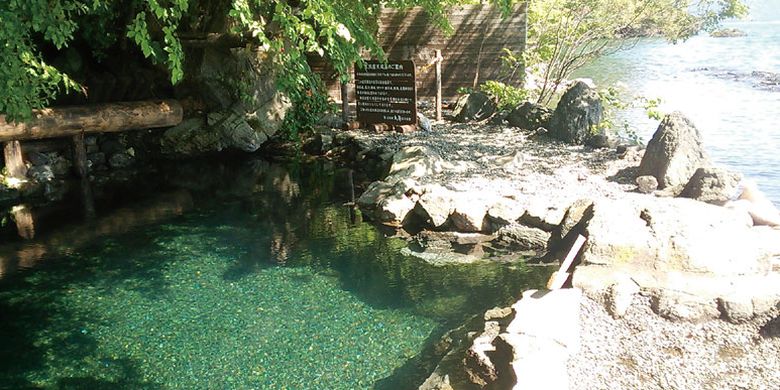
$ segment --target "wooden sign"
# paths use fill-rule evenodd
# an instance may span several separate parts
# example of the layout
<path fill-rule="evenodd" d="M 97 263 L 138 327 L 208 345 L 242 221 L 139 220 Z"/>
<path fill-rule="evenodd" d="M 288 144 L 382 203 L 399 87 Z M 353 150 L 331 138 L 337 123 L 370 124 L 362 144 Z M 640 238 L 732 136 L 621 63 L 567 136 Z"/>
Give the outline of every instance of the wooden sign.
<path fill-rule="evenodd" d="M 415 69 L 413 61 L 393 61 L 386 63 L 375 61 L 366 61 L 363 69 L 355 68 L 355 89 L 357 105 L 357 120 L 364 126 L 373 124 L 402 125 L 417 125 L 417 100 L 415 78 Z"/>

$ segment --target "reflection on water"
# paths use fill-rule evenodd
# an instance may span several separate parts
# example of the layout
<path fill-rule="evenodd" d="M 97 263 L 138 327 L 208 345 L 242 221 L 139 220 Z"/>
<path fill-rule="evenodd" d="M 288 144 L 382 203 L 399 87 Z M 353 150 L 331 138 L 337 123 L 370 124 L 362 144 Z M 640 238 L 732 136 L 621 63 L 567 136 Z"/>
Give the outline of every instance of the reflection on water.
<path fill-rule="evenodd" d="M 748 33 L 747 37 L 731 38 L 713 38 L 702 35 L 677 45 L 671 45 L 662 40 L 645 40 L 630 50 L 604 58 L 577 72 L 579 77 L 591 77 L 600 85 L 623 84 L 630 93 L 663 100 L 662 111 L 669 112 L 679 109 L 691 118 L 703 134 L 705 146 L 717 163 L 723 164 L 754 178 L 776 204 L 780 205 L 780 132 L 780 84 L 771 80 L 780 73 L 780 21 L 730 23 L 727 27 L 736 27 Z M 645 140 L 649 140 L 659 123 L 648 118 L 642 109 L 637 108 L 623 112 L 620 116 L 628 121 Z"/>
<path fill-rule="evenodd" d="M 341 389 L 375 388 L 396 389 L 413 387 L 432 366 L 432 344 L 448 327 L 497 304 L 507 303 L 525 287 L 543 285 L 549 270 L 490 264 L 436 267 L 399 253 L 406 242 L 386 237 L 342 204 L 350 200 L 350 174 L 317 164 L 281 166 L 257 160 L 222 163 L 181 163 L 149 174 L 137 188 L 154 188 L 154 194 L 139 197 L 102 194 L 118 201 L 113 206 L 96 196 L 96 216 L 84 223 L 42 229 L 34 208 L 28 210 L 36 232 L 30 241 L 17 237 L 0 247 L 5 276 L 0 281 L 0 376 L 10 388 L 37 387 L 98 388 L 318 388 Z M 16 236 L 16 226 L 6 225 L 3 237 Z M 77 210 L 69 215 L 84 216 Z"/>

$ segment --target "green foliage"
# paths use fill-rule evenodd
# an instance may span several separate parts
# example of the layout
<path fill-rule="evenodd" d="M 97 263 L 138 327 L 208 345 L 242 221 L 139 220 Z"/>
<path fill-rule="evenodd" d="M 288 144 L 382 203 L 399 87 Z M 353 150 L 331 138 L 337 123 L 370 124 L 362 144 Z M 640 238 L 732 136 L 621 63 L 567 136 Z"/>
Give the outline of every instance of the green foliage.
<path fill-rule="evenodd" d="M 377 18 L 381 6 L 400 8 L 423 6 L 434 22 L 447 32 L 451 28 L 444 16 L 446 7 L 471 2 L 467 0 L 393 0 L 385 2 L 376 0 L 306 0 L 302 1 L 234 0 L 212 1 L 198 0 L 6 0 L 0 3 L 0 60 L 0 112 L 13 120 L 24 120 L 30 117 L 32 109 L 43 107 L 64 92 L 85 90 L 62 70 L 46 62 L 43 51 L 62 51 L 79 36 L 92 50 L 96 59 L 103 58 L 106 50 L 127 40 L 136 45 L 142 54 L 153 63 L 167 66 L 173 85 L 183 79 L 184 51 L 179 37 L 182 32 L 210 31 L 203 20 L 224 17 L 235 33 L 253 40 L 253 44 L 265 49 L 275 58 L 281 76 L 280 87 L 308 106 L 321 106 L 321 102 L 314 104 L 304 92 L 318 91 L 311 86 L 311 72 L 306 62 L 306 55 L 317 54 L 327 59 L 344 80 L 349 77 L 348 70 L 354 62 L 360 62 L 364 53 L 382 59 L 384 55 L 376 40 Z M 492 0 L 505 11 L 510 10 L 511 0 Z"/>
<path fill-rule="evenodd" d="M 574 1 L 552 0 L 529 1 L 528 16 L 528 33 L 527 48 L 523 55 L 528 70 L 537 78 L 537 100 L 545 105 L 551 100 L 558 88 L 572 72 L 597 57 L 629 47 L 641 36 L 660 35 L 672 42 L 684 40 L 703 30 L 710 31 L 716 28 L 724 19 L 745 16 L 748 10 L 741 0 L 667 0 L 657 1 L 635 0 L 578 0 Z"/>
<path fill-rule="evenodd" d="M 515 108 L 526 100 L 528 95 L 525 89 L 505 84 L 501 82 L 491 80 L 484 83 L 480 86 L 480 90 L 493 97 L 496 101 L 499 109 L 508 110 Z"/>
<path fill-rule="evenodd" d="M 18 0 L 7 0 L 0 3 L 0 70 L 0 113 L 5 113 L 12 119 L 30 117 L 32 108 L 39 108 L 62 92 L 78 90 L 78 85 L 71 78 L 45 62 L 39 50 L 32 42 L 33 36 L 58 49 L 63 48 L 72 38 L 77 27 L 72 18 L 91 11 L 92 2 L 78 1 Z"/>
<path fill-rule="evenodd" d="M 289 111 L 285 117 L 281 136 L 285 138 L 296 142 L 300 141 L 300 134 L 306 132 L 311 131 L 313 126 L 324 112 L 328 111 L 331 108 L 321 80 L 314 74 L 297 74 L 300 76 L 302 85 L 297 84 L 292 88 L 287 86 L 294 109 Z M 287 75 L 281 78 L 282 81 L 293 79 L 294 75 Z"/>
<path fill-rule="evenodd" d="M 640 138 L 635 128 L 631 127 L 629 123 L 625 120 L 618 122 L 615 117 L 616 111 L 624 110 L 632 108 L 640 108 L 644 109 L 647 116 L 651 119 L 660 121 L 665 114 L 658 108 L 661 103 L 661 98 L 649 98 L 642 96 L 634 96 L 627 98 L 624 95 L 618 88 L 612 87 L 597 90 L 603 106 L 603 110 L 602 121 L 591 131 L 594 133 L 605 133 L 610 134 L 620 139 L 627 140 L 634 144 L 641 144 Z"/>

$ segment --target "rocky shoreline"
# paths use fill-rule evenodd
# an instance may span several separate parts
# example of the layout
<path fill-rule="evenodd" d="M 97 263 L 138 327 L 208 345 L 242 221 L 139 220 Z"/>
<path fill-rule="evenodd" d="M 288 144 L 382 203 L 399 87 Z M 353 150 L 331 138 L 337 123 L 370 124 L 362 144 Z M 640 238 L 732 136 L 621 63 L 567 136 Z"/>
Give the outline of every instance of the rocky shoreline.
<path fill-rule="evenodd" d="M 497 308 L 446 335 L 436 348 L 442 360 L 421 389 L 522 388 L 616 388 L 730 388 L 745 383 L 748 388 L 776 388 L 780 342 L 777 319 L 780 312 L 780 230 L 762 225 L 751 207 L 724 207 L 739 188 L 741 175 L 711 165 L 697 129 L 682 114 L 669 114 L 646 149 L 592 130 L 603 114 L 589 85 L 576 82 L 562 108 L 554 111 L 532 106 L 519 107 L 505 115 L 487 113 L 463 99 L 447 119 L 412 133 L 377 133 L 337 130 L 341 121 L 325 117 L 313 135 L 304 140 L 303 151 L 351 167 L 364 178 L 379 179 L 362 188 L 355 203 L 367 218 L 390 227 L 409 242 L 405 252 L 434 264 L 469 263 L 483 261 L 556 263 L 580 234 L 589 239 L 577 259 L 567 290 L 529 291 L 513 307 Z M 228 148 L 257 151 L 269 136 L 259 140 L 234 131 L 208 131 L 216 126 L 251 131 L 240 121 L 188 122 L 162 132 L 147 131 L 86 137 L 91 183 L 100 184 L 139 174 L 140 166 L 159 157 L 198 155 Z M 52 201 L 60 198 L 71 174 L 68 148 L 50 145 L 28 154 L 30 182 L 18 190 L 0 190 L 9 199 Z M 671 360 L 690 369 L 675 377 L 667 374 Z M 451 119 L 482 118 L 481 122 L 459 123 Z M 754 365 L 761 373 L 743 380 Z M 601 364 L 596 376 L 591 375 L 594 362 Z"/>
<path fill-rule="evenodd" d="M 421 389 L 495 388 L 534 388 L 530 360 L 549 361 L 557 368 L 547 376 L 573 379 L 549 384 L 546 388 L 612 388 L 618 382 L 621 388 L 720 388 L 734 386 L 746 366 L 730 355 L 729 345 L 742 345 L 748 337 L 753 346 L 744 350 L 765 372 L 753 378 L 751 388 L 776 388 L 777 354 L 780 347 L 776 329 L 780 305 L 780 230 L 764 224 L 754 211 L 736 207 L 724 207 L 738 187 L 741 175 L 711 166 L 697 128 L 680 113 L 668 115 L 647 148 L 605 142 L 606 148 L 570 144 L 546 137 L 541 130 L 525 130 L 500 122 L 459 124 L 446 121 L 433 124 L 432 131 L 409 134 L 371 134 L 353 131 L 348 135 L 363 148 L 363 156 L 374 156 L 389 166 L 387 177 L 370 185 L 356 203 L 375 222 L 401 228 L 415 237 L 409 251 L 427 260 L 440 261 L 449 252 L 465 253 L 457 244 L 471 243 L 467 258 L 452 255 L 452 261 L 505 260 L 506 256 L 493 257 L 495 248 L 509 249 L 542 261 L 559 261 L 578 234 L 588 238 L 573 270 L 572 291 L 582 292 L 563 299 L 545 297 L 545 293 L 527 295 L 497 321 L 488 317 L 463 337 Z M 658 367 L 637 369 L 624 377 L 613 361 L 618 356 L 640 353 L 624 364 L 663 362 L 669 351 L 657 346 L 685 343 L 684 335 L 665 332 L 677 329 L 697 330 L 697 346 L 679 352 L 679 364 L 688 364 L 701 374 L 671 378 Z M 561 330 L 574 343 L 555 353 L 537 342 L 561 336 L 534 333 L 533 329 L 554 328 L 556 315 L 541 316 L 539 324 L 523 326 L 512 323 L 529 321 L 519 309 L 539 300 L 547 313 L 560 312 L 581 317 L 581 325 Z M 641 318 L 654 342 L 629 337 L 610 344 L 583 335 L 634 334 Z M 592 381 L 581 381 L 591 361 L 603 361 L 611 368 Z M 717 358 L 705 355 L 714 348 L 724 355 Z M 717 373 L 732 373 L 720 380 Z"/>

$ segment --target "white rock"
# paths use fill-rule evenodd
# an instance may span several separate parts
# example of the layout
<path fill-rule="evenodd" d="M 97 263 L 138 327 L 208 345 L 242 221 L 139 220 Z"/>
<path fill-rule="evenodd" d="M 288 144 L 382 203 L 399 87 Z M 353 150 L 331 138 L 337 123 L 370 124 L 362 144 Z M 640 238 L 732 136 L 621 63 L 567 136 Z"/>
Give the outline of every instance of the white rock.
<path fill-rule="evenodd" d="M 434 227 L 438 227 L 444 224 L 453 210 L 453 197 L 451 191 L 442 186 L 436 185 L 430 185 L 423 188 L 423 193 L 417 203 L 416 213 L 429 222 Z"/>
<path fill-rule="evenodd" d="M 510 333 L 526 335 L 538 338 L 551 340 L 567 348 L 569 353 L 575 353 L 579 350 L 580 342 L 579 326 L 580 316 L 580 305 L 583 293 L 577 288 L 546 291 L 536 290 L 529 290 L 524 292 L 521 299 L 512 306 L 516 314 L 514 319 L 507 327 L 506 332 Z"/>
<path fill-rule="evenodd" d="M 640 290 L 639 286 L 629 277 L 624 274 L 619 280 L 610 287 L 608 291 L 608 302 L 607 309 L 614 318 L 620 318 L 624 316 L 631 304 L 635 296 Z"/>

